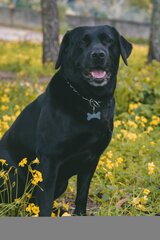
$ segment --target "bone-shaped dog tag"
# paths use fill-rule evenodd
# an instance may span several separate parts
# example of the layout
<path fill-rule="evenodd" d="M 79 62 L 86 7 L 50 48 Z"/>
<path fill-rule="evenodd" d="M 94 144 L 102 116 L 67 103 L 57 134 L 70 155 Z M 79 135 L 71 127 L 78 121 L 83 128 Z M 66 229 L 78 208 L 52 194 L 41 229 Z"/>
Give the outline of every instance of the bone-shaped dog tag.
<path fill-rule="evenodd" d="M 101 118 L 101 113 L 100 112 L 94 113 L 95 112 L 91 113 L 87 113 L 87 120 L 89 121 L 93 119 L 97 119 L 100 120 Z"/>

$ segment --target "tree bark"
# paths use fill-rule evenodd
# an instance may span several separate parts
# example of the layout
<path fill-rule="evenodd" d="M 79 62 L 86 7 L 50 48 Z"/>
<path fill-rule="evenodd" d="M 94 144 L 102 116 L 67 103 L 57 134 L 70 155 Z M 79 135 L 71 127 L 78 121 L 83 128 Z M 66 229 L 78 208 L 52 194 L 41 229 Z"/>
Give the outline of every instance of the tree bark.
<path fill-rule="evenodd" d="M 155 59 L 155 60 L 160 61 L 160 0 L 153 0 L 153 10 L 151 24 L 151 31 L 150 38 L 149 49 L 148 58 L 148 62 L 150 62 Z"/>
<path fill-rule="evenodd" d="M 43 37 L 43 54 L 42 59 L 43 63 L 50 62 L 55 62 L 57 59 L 59 47 L 59 27 L 58 18 L 57 1 L 55 0 L 41 0 L 42 13 L 42 17 Z"/>

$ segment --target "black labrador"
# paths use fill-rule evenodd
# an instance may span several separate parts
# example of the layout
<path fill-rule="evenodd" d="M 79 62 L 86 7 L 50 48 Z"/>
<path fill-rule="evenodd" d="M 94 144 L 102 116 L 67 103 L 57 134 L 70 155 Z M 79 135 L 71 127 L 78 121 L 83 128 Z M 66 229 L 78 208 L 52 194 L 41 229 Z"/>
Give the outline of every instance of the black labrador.
<path fill-rule="evenodd" d="M 40 216 L 50 216 L 52 211 L 52 202 L 57 198 L 66 190 L 68 183 L 68 179 L 74 175 L 77 175 L 77 194 L 75 204 L 74 215 L 85 215 L 88 193 L 91 180 L 101 155 L 110 142 L 113 129 L 113 121 L 115 101 L 114 96 L 114 92 L 116 85 L 116 78 L 119 65 L 120 55 L 127 66 L 127 61 L 132 49 L 132 45 L 112 27 L 107 26 L 85 27 L 78 27 L 66 33 L 62 41 L 57 62 L 55 68 L 59 69 L 50 82 L 45 92 L 25 108 L 10 128 L 1 139 L 0 144 L 0 158 L 6 159 L 9 164 L 17 167 L 19 161 L 26 156 L 29 162 L 37 157 L 40 161 L 40 166 L 43 176 L 43 182 L 40 184 L 44 191 L 38 190 L 35 193 L 36 201 L 40 208 Z M 23 192 L 25 177 L 24 167 L 20 173 L 20 184 L 19 191 Z"/>

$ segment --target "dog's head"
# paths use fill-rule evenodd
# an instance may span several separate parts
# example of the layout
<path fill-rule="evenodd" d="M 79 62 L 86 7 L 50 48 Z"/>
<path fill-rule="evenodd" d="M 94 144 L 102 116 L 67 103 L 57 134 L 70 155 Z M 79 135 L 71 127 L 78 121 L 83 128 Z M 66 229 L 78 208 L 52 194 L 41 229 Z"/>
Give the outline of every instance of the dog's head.
<path fill-rule="evenodd" d="M 115 28 L 108 26 L 98 26 L 96 27 L 79 27 L 72 30 L 66 33 L 62 41 L 57 62 L 55 67 L 57 69 L 61 67 L 64 75 L 73 85 L 79 89 L 86 89 L 90 90 L 94 92 L 103 92 L 103 94 L 111 92 L 113 93 L 116 83 L 116 77 L 119 64 L 120 54 L 124 62 L 127 66 L 127 59 L 132 51 L 132 46 L 124 37 L 119 34 Z"/>

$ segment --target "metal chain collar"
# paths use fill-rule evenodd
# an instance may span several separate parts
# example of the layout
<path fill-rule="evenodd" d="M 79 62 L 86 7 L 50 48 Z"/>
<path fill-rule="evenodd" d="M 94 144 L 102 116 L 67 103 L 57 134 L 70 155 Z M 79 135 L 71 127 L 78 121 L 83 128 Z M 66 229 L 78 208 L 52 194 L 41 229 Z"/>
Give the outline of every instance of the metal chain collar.
<path fill-rule="evenodd" d="M 75 93 L 79 96 L 84 100 L 88 101 L 89 105 L 94 109 L 100 107 L 100 105 L 101 101 L 97 101 L 94 99 L 93 98 L 89 99 L 80 94 L 69 82 L 70 81 L 66 80 L 67 83 L 73 91 Z"/>

